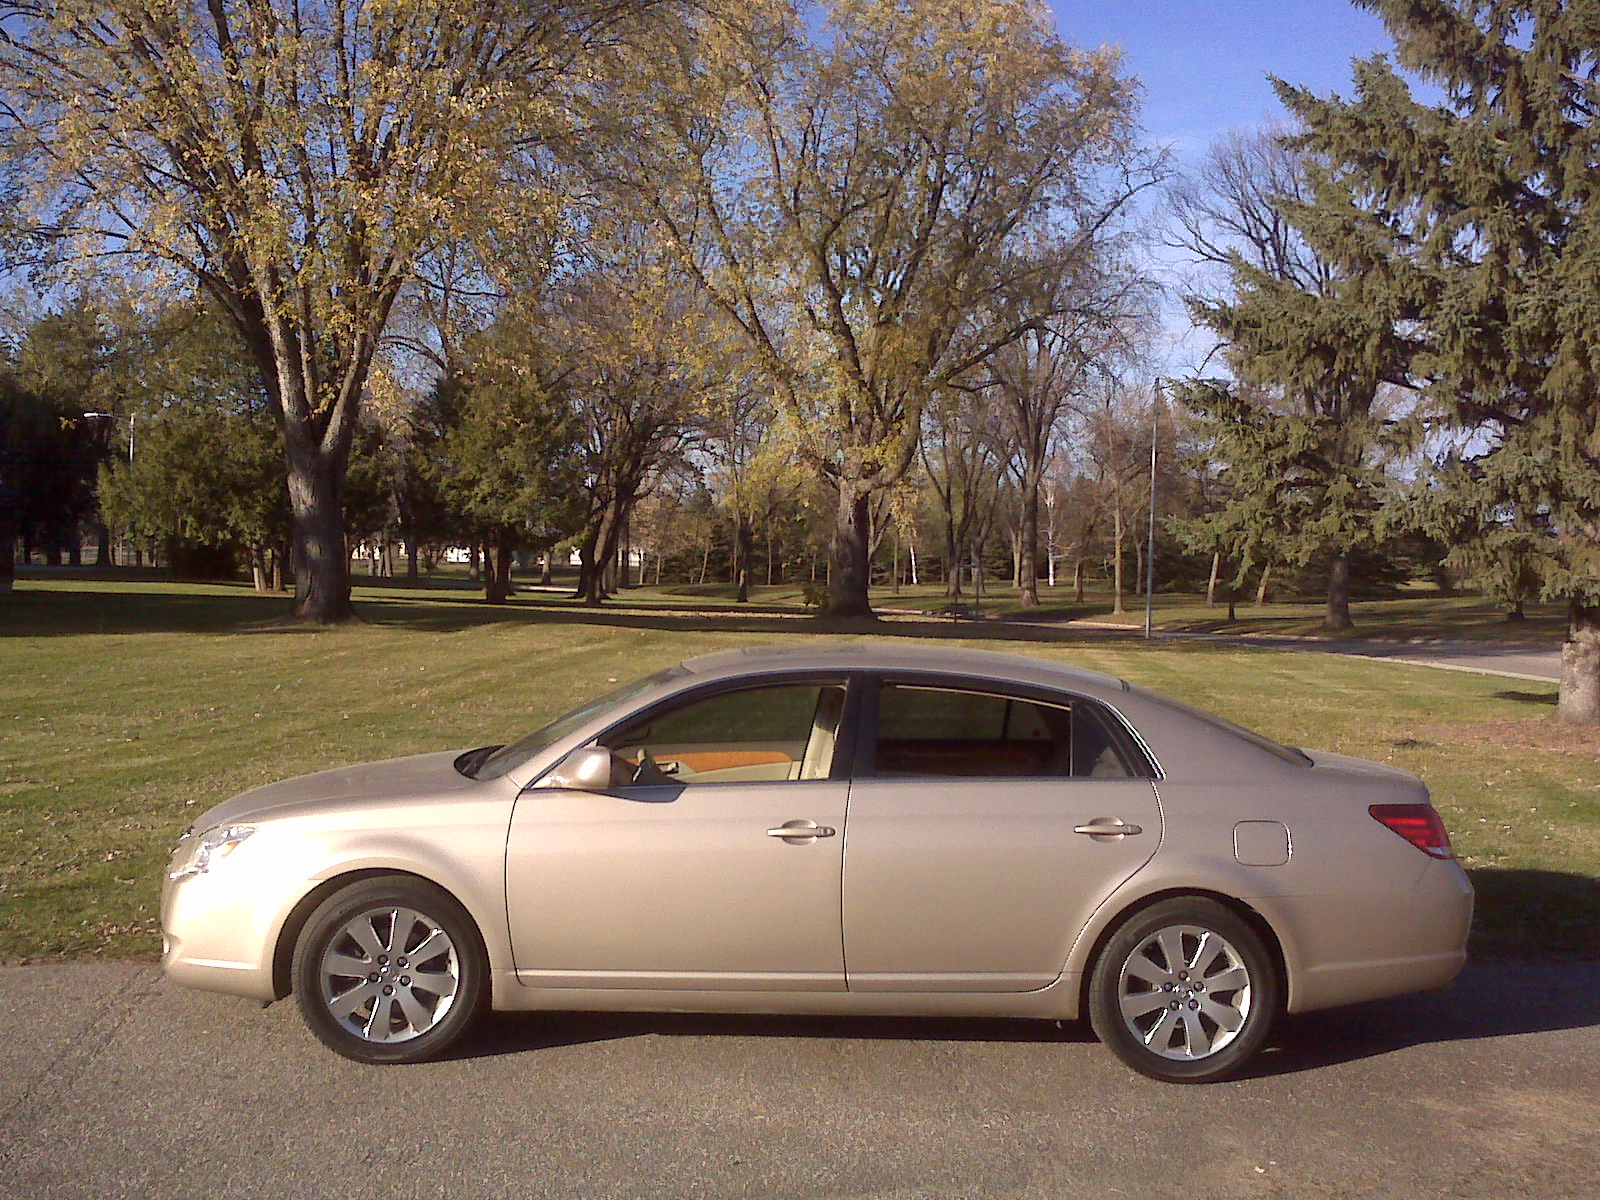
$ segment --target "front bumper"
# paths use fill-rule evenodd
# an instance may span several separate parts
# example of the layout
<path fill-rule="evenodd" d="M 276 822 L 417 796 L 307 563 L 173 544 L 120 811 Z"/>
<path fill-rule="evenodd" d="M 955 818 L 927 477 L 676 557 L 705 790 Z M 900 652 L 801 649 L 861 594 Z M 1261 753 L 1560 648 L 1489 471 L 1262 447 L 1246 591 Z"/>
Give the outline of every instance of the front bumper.
<path fill-rule="evenodd" d="M 315 884 L 309 880 L 292 893 L 277 893 L 263 885 L 267 881 L 251 878 L 245 864 L 229 861 L 218 870 L 178 880 L 165 879 L 161 900 L 162 966 L 168 978 L 185 986 L 266 1001 L 276 999 L 273 972 L 275 948 L 283 923 L 300 898 Z"/>

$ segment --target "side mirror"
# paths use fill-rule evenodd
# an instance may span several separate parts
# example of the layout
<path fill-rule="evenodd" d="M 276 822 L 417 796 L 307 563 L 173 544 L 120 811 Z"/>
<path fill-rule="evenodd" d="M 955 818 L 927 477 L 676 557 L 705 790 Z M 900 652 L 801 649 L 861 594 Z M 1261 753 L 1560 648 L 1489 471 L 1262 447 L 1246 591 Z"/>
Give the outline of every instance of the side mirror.
<path fill-rule="evenodd" d="M 605 791 L 613 785 L 613 758 L 610 750 L 595 745 L 576 749 L 563 758 L 541 783 L 547 787 L 592 791 Z"/>

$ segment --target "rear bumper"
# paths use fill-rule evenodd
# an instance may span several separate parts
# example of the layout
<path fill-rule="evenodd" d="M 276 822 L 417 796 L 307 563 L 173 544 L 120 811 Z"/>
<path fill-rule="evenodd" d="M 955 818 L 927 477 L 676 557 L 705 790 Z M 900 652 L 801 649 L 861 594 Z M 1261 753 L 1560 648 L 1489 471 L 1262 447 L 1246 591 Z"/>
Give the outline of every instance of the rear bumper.
<path fill-rule="evenodd" d="M 1292 897 L 1253 901 L 1265 918 L 1284 935 L 1284 950 L 1289 962 L 1288 1012 L 1300 1012 L 1446 987 L 1464 967 L 1474 901 L 1471 885 L 1455 860 L 1432 860 L 1412 890 L 1385 896 Z"/>

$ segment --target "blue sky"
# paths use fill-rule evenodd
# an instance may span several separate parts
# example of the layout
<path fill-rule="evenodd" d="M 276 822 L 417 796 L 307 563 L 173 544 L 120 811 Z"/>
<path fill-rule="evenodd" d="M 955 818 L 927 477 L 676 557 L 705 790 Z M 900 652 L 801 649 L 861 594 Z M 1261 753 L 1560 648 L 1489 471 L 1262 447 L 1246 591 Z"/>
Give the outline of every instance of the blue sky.
<path fill-rule="evenodd" d="M 1143 123 L 1154 143 L 1172 146 L 1183 161 L 1194 162 L 1214 138 L 1231 127 L 1255 125 L 1283 115 L 1266 77 L 1269 73 L 1320 92 L 1350 93 L 1351 60 L 1391 46 L 1378 18 L 1342 0 L 1209 0 L 1187 3 L 1159 3 L 1152 0 L 1051 0 L 1061 34 L 1069 41 L 1090 46 L 1109 43 L 1123 48 L 1126 68 L 1145 85 Z"/>
<path fill-rule="evenodd" d="M 1268 81 L 1269 73 L 1322 94 L 1351 94 L 1352 60 L 1393 48 L 1379 19 L 1343 0 L 1200 0 L 1190 3 L 1159 3 L 1152 0 L 1050 0 L 1062 37 L 1084 46 L 1111 44 L 1123 49 L 1125 70 L 1137 77 L 1145 89 L 1141 120 L 1151 143 L 1172 148 L 1180 170 L 1197 164 L 1213 140 L 1230 129 L 1256 126 L 1285 116 Z M 1182 376 L 1206 363 L 1208 374 L 1220 373 L 1222 364 L 1208 357 L 1216 340 L 1204 329 L 1194 329 L 1174 290 L 1161 305 L 1160 330 L 1152 346 L 1154 372 Z M 1155 245 L 1158 273 L 1174 288 L 1187 270 L 1179 253 Z"/>

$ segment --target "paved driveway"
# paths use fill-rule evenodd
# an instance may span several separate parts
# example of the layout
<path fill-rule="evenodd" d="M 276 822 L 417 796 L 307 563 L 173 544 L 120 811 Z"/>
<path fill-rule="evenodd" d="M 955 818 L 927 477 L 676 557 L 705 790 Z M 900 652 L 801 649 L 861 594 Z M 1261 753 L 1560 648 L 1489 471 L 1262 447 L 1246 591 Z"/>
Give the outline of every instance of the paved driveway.
<path fill-rule="evenodd" d="M 1560 682 L 1562 648 L 1527 644 L 1445 639 L 1406 641 L 1360 638 L 1327 638 L 1264 634 L 1237 634 L 1156 630 L 1156 640 L 1198 640 L 1276 650 L 1329 653 L 1385 660 L 1403 664 L 1458 670 L 1536 681 Z M 1066 622 L 1042 622 L 1014 621 L 1008 623 L 1034 628 L 1057 630 L 1064 628 L 1107 630 L 1136 634 L 1142 632 L 1141 627 L 1089 620 Z"/>
<path fill-rule="evenodd" d="M 1583 1197 L 1600 1190 L 1600 964 L 1471 968 L 1453 991 L 1290 1020 L 1256 1078 L 1207 1087 L 1163 1086 L 1125 1072 L 1080 1028 L 1035 1023 L 560 1015 L 495 1019 L 452 1061 L 405 1068 L 364 1068 L 329 1055 L 302 1030 L 291 1004 L 260 1011 L 241 1001 L 170 988 L 150 966 L 88 965 L 0 968 L 0 1006 L 9 1021 L 0 1076 L 0 1197 L 302 1198 L 521 1197 L 959 1198 L 1168 1197 Z"/>

